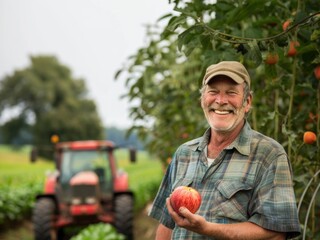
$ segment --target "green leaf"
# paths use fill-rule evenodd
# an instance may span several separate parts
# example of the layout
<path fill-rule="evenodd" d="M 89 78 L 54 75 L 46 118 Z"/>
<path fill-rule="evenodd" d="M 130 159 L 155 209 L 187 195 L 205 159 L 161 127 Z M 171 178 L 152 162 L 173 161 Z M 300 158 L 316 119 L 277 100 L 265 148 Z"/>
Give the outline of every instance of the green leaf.
<path fill-rule="evenodd" d="M 195 47 L 196 49 L 199 45 L 199 39 L 196 37 L 195 37 L 190 40 L 192 41 L 190 41 L 186 44 L 184 49 L 183 50 L 183 51 L 187 57 L 188 56 L 194 51 Z"/>
<path fill-rule="evenodd" d="M 180 16 L 188 16 L 192 18 L 197 19 L 197 16 L 193 13 L 195 12 L 190 11 L 186 8 L 181 8 L 175 7 L 174 10 L 183 14 Z"/>
<path fill-rule="evenodd" d="M 271 79 L 275 79 L 277 76 L 277 66 L 276 64 L 274 65 L 265 64 L 265 73 L 267 77 L 267 78 Z"/>
<path fill-rule="evenodd" d="M 200 46 L 200 41 L 199 39 L 204 30 L 202 26 L 198 25 L 194 25 L 196 26 L 193 26 L 181 33 L 178 37 L 178 48 L 181 52 L 182 47 L 185 46 L 189 54 L 186 54 L 187 56 L 193 51 L 195 47 Z"/>
<path fill-rule="evenodd" d="M 262 7 L 265 7 L 266 1 L 264 0 L 252 0 L 248 1 L 239 1 L 239 3 L 242 2 L 238 7 L 233 7 L 233 10 L 229 11 L 227 14 L 227 22 L 231 24 L 241 21 L 253 15 L 253 13 L 257 12 L 258 10 L 259 12 Z"/>
<path fill-rule="evenodd" d="M 300 22 L 309 15 L 305 12 L 299 11 L 298 11 L 295 16 L 295 18 L 293 22 L 293 24 L 299 23 Z"/>
<path fill-rule="evenodd" d="M 315 41 L 320 38 L 320 30 L 317 29 L 313 31 L 310 38 L 311 41 Z"/>
<path fill-rule="evenodd" d="M 168 24 L 166 28 L 166 30 L 173 32 L 182 24 L 185 23 L 186 20 L 184 16 L 180 15 L 182 16 L 175 16 L 170 19 Z"/>
<path fill-rule="evenodd" d="M 245 60 L 249 67 L 254 68 L 258 67 L 261 64 L 262 60 L 262 56 L 259 47 L 257 43 L 257 41 L 252 41 L 248 43 L 249 49 L 247 53 L 245 55 Z"/>

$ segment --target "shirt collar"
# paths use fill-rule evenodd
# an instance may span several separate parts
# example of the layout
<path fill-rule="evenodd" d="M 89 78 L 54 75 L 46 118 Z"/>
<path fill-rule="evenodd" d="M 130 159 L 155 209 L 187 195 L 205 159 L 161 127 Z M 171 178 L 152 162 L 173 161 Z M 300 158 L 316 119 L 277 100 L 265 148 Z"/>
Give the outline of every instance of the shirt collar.
<path fill-rule="evenodd" d="M 246 121 L 240 133 L 236 139 L 226 148 L 229 149 L 235 148 L 240 154 L 248 156 L 250 152 L 251 134 L 251 129 L 250 124 Z"/>
<path fill-rule="evenodd" d="M 251 134 L 251 129 L 250 125 L 246 120 L 245 123 L 237 138 L 225 149 L 231 149 L 235 148 L 240 154 L 248 156 L 250 152 Z M 202 138 L 193 140 L 194 141 L 189 142 L 191 148 L 195 151 L 203 151 L 208 144 L 211 133 L 210 128 L 209 127 L 205 132 Z"/>

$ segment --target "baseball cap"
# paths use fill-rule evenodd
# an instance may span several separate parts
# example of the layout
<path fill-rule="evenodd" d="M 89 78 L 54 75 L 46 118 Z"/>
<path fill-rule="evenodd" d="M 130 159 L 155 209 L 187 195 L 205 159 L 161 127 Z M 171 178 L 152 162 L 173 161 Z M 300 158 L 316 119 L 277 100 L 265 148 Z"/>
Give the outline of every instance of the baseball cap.
<path fill-rule="evenodd" d="M 206 73 L 203 79 L 203 85 L 205 85 L 214 77 L 220 75 L 224 75 L 229 77 L 235 81 L 236 83 L 240 84 L 244 82 L 247 82 L 250 87 L 250 77 L 248 72 L 244 66 L 239 62 L 235 61 L 223 61 L 219 63 L 211 65 L 207 68 Z"/>

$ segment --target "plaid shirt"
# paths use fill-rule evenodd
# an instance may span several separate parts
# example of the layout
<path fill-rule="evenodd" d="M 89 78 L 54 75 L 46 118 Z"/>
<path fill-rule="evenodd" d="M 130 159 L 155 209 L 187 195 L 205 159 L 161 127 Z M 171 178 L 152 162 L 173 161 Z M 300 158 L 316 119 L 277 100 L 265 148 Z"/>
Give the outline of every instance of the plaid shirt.
<path fill-rule="evenodd" d="M 248 221 L 270 230 L 288 233 L 288 238 L 300 234 L 300 228 L 292 180 L 291 166 L 283 147 L 274 140 L 251 129 L 247 121 L 241 132 L 234 142 L 223 150 L 212 165 L 208 166 L 204 150 L 208 144 L 210 136 L 210 128 L 206 131 L 203 137 L 188 142 L 180 146 L 175 153 L 172 161 L 167 170 L 153 204 L 153 207 L 149 215 L 173 230 L 172 239 L 209 239 L 209 238 L 176 226 L 165 206 L 165 200 L 177 186 L 191 186 L 198 190 L 202 197 L 202 203 L 197 213 L 210 222 L 221 223 L 235 223 Z"/>

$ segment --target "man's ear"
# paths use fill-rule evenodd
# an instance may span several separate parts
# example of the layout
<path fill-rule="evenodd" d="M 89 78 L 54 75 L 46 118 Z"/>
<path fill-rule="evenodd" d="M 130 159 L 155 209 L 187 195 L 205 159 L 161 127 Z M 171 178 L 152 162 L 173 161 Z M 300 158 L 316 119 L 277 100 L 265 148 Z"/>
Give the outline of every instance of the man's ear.
<path fill-rule="evenodd" d="M 250 111 L 252 103 L 252 94 L 249 94 L 246 100 L 245 105 L 245 112 L 248 113 Z"/>

